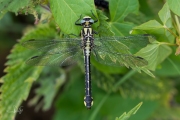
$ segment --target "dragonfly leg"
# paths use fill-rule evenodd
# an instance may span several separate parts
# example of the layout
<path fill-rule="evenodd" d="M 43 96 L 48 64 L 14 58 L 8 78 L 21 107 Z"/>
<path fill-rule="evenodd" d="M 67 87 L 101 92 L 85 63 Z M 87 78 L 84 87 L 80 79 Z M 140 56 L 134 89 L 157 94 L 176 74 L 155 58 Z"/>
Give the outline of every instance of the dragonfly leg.
<path fill-rule="evenodd" d="M 94 23 L 98 22 L 98 19 L 97 18 L 92 11 L 91 9 L 91 12 L 93 16 L 94 17 L 95 17 L 96 21 L 95 19 Z"/>
<path fill-rule="evenodd" d="M 97 35 L 98 33 L 98 32 L 93 30 L 93 32 L 92 33 Z"/>
<path fill-rule="evenodd" d="M 95 47 L 96 46 L 93 42 L 90 47 L 91 47 L 91 49 Z"/>
<path fill-rule="evenodd" d="M 72 33 L 67 35 L 69 36 L 67 37 L 72 36 L 79 37 L 79 36 Z"/>
<path fill-rule="evenodd" d="M 82 15 L 82 13 L 79 18 L 75 23 L 75 25 L 83 26 L 81 25 L 82 24 L 77 22 L 81 19 Z"/>
<path fill-rule="evenodd" d="M 85 49 L 86 45 L 86 41 L 84 40 L 82 40 L 81 43 L 81 48 L 84 49 Z"/>
<path fill-rule="evenodd" d="M 83 40 L 82 42 L 81 40 L 81 48 L 84 49 L 85 47 Z"/>
<path fill-rule="evenodd" d="M 92 38 L 90 42 L 90 47 L 91 49 L 95 47 L 94 40 L 94 38 Z"/>

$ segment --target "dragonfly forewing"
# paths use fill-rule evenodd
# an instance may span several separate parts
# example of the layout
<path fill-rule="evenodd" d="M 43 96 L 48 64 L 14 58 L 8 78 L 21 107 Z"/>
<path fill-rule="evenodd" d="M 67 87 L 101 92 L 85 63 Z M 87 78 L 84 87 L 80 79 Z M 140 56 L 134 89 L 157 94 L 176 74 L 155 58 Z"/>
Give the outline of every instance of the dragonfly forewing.
<path fill-rule="evenodd" d="M 67 52 L 63 54 L 44 54 L 39 56 L 35 56 L 26 61 L 26 63 L 30 65 L 43 66 L 67 66 L 75 63 L 80 59 L 82 55 L 82 51 L 78 50 L 80 51 L 75 51 Z"/>
<path fill-rule="evenodd" d="M 58 40 L 60 39 L 52 40 L 34 40 L 34 39 L 26 41 L 22 43 L 23 46 L 28 48 L 31 49 L 38 50 L 38 51 L 47 53 L 51 54 L 64 53 L 68 52 L 73 51 L 76 49 L 80 49 L 81 43 L 81 39 L 79 38 L 65 38 L 67 39 L 62 39 Z"/>

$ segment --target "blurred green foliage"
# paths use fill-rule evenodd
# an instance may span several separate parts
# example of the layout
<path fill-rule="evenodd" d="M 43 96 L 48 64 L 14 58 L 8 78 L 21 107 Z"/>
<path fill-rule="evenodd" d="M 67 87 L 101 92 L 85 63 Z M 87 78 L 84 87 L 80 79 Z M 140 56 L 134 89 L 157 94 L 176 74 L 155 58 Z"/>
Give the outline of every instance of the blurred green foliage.
<path fill-rule="evenodd" d="M 39 84 L 39 88 L 35 90 L 36 95 L 29 101 L 29 105 L 35 105 L 37 110 L 41 109 L 48 110 L 53 106 L 57 107 L 52 119 L 56 120 L 63 119 L 70 119 L 74 120 L 87 119 L 93 120 L 97 119 L 118 120 L 168 120 L 178 120 L 180 117 L 180 109 L 179 105 L 180 101 L 180 84 L 179 80 L 180 74 L 180 58 L 178 54 L 180 50 L 180 19 L 179 0 L 125 0 L 109 0 L 109 10 L 97 10 L 94 4 L 93 0 L 86 1 L 78 0 L 24 0 L 20 2 L 17 0 L 0 0 L 0 54 L 4 54 L 8 48 L 15 44 L 7 58 L 5 71 L 6 75 L 2 76 L 0 80 L 2 84 L 0 88 L 0 120 L 8 120 L 15 118 L 16 112 L 9 112 L 13 106 L 19 107 L 24 99 L 26 101 L 33 83 Z M 100 36 L 128 36 L 131 30 L 131 34 L 152 34 L 157 39 L 134 54 L 141 56 L 147 60 L 149 65 L 141 68 L 137 67 L 132 70 L 125 67 L 112 67 L 103 65 L 98 63 L 92 58 L 92 84 L 93 88 L 94 104 L 91 110 L 86 110 L 82 102 L 84 94 L 84 67 L 82 61 L 75 65 L 63 68 L 39 67 L 29 66 L 25 64 L 26 60 L 34 55 L 40 54 L 39 52 L 26 49 L 18 43 L 7 41 L 19 38 L 21 42 L 31 39 L 42 39 L 47 40 L 61 37 L 65 34 L 69 34 L 73 33 L 79 35 L 81 27 L 74 26 L 74 22 L 78 19 L 81 14 L 91 16 L 91 9 L 98 18 L 99 22 L 93 25 L 93 29 L 97 30 Z M 34 21 L 35 25 L 31 25 L 14 20 L 15 16 L 11 13 L 26 15 L 30 14 L 29 20 L 34 16 Z M 154 74 L 155 78 L 152 77 Z M 141 71 L 145 72 L 139 73 Z M 124 113 L 126 111 L 130 112 Z"/>

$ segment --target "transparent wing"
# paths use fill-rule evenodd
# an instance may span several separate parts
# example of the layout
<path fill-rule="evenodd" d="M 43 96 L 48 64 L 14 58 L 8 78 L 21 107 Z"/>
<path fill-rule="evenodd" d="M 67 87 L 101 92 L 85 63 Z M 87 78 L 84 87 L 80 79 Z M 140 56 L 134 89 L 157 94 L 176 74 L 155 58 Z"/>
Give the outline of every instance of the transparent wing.
<path fill-rule="evenodd" d="M 147 65 L 148 63 L 146 60 L 141 57 L 132 55 L 129 51 L 133 50 L 133 52 L 137 52 L 139 50 L 144 47 L 152 41 L 154 40 L 154 37 L 150 35 L 133 35 L 135 36 L 119 37 L 105 37 L 95 38 L 94 43 L 95 43 L 95 47 L 93 48 L 93 52 L 95 59 L 99 62 L 103 64 L 115 66 L 137 67 L 141 67 Z"/>
<path fill-rule="evenodd" d="M 70 65 L 74 63 L 80 59 L 82 55 L 82 51 L 81 49 L 77 50 L 76 48 L 76 51 L 67 52 L 62 54 L 44 54 L 39 56 L 35 56 L 26 61 L 26 63 L 30 65 L 45 66 L 65 66 Z"/>
<path fill-rule="evenodd" d="M 93 54 L 97 62 L 98 61 L 100 63 L 113 66 L 123 66 L 130 67 L 128 66 L 133 67 L 141 67 L 149 64 L 148 63 L 145 59 L 141 58 L 143 57 L 135 56 L 133 55 L 129 53 L 130 54 L 126 53 L 127 54 L 123 53 L 119 53 L 115 52 L 117 53 L 114 52 L 114 53 L 97 47 L 93 49 Z"/>
<path fill-rule="evenodd" d="M 26 41 L 21 43 L 24 47 L 26 47 L 30 49 L 39 50 L 37 51 L 45 52 L 50 54 L 63 53 L 74 50 L 75 49 L 79 49 L 81 46 L 81 39 L 79 38 L 64 38 L 66 39 L 62 39 L 46 40 L 34 40 L 34 39 Z"/>
<path fill-rule="evenodd" d="M 95 38 L 94 42 L 96 46 L 101 46 L 102 49 L 108 49 L 109 51 L 116 52 L 121 52 L 121 54 L 124 50 L 124 52 L 129 51 L 133 52 L 134 53 L 135 53 L 148 44 L 154 40 L 154 37 L 150 35 L 146 34 L 144 35 L 136 35 L 124 37 L 117 36 L 111 37 L 105 37 Z"/>

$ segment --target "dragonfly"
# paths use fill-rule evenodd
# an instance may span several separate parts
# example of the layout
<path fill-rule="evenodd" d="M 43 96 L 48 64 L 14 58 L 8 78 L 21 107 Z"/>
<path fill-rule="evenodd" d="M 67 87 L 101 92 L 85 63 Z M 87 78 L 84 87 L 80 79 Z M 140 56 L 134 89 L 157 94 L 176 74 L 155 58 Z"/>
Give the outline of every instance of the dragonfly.
<path fill-rule="evenodd" d="M 148 44 L 150 39 L 153 36 L 149 35 L 136 35 L 125 37 L 118 36 L 106 37 L 93 37 L 95 36 L 93 35 L 98 33 L 92 29 L 91 25 L 99 21 L 96 17 L 95 17 L 94 13 L 95 20 L 90 17 L 91 16 L 86 16 L 82 18 L 80 17 L 75 23 L 75 25 L 82 26 L 81 35 L 81 37 L 71 38 L 66 38 L 46 40 L 33 39 L 26 41 L 22 42 L 22 45 L 27 48 L 37 50 L 43 53 L 39 56 L 35 56 L 27 60 L 26 63 L 30 65 L 41 66 L 65 66 L 70 65 L 78 61 L 79 61 L 80 58 L 84 57 L 85 77 L 85 92 L 84 103 L 87 109 L 91 109 L 91 108 L 93 104 L 93 100 L 91 86 L 91 70 L 90 57 L 93 56 L 97 62 L 108 65 L 115 66 L 139 67 L 142 67 L 148 65 L 148 62 L 143 58 L 139 56 L 136 56 L 130 53 L 129 50 L 130 48 L 135 49 L 139 47 L 143 48 L 144 47 Z"/>

